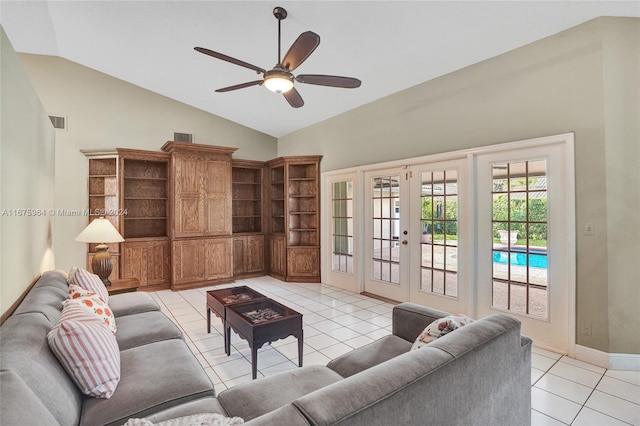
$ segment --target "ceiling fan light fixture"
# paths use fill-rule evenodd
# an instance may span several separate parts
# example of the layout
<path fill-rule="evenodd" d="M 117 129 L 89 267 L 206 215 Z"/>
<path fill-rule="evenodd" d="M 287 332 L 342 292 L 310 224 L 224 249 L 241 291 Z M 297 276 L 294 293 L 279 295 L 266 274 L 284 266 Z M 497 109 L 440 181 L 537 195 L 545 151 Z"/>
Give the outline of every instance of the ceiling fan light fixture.
<path fill-rule="evenodd" d="M 268 72 L 265 76 L 264 81 L 264 85 L 271 91 L 277 93 L 284 93 L 292 89 L 294 84 L 293 82 L 293 78 L 290 73 L 282 70 L 275 69 Z"/>

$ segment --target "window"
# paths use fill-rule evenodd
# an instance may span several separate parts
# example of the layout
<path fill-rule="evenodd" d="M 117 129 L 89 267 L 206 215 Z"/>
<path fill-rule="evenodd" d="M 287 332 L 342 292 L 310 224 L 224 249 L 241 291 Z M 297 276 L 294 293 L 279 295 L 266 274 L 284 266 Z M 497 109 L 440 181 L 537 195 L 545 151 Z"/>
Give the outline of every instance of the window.
<path fill-rule="evenodd" d="M 400 260 L 399 256 L 400 212 L 399 206 L 400 194 L 399 175 L 377 177 L 372 179 L 372 252 L 372 278 L 392 284 L 400 284 Z"/>
<path fill-rule="evenodd" d="M 457 297 L 458 293 L 457 263 L 458 253 L 458 175 L 456 170 L 444 170 L 446 171 L 425 172 L 421 173 L 421 227 L 422 231 L 421 250 L 421 290 L 427 292 L 446 296 Z"/>
<path fill-rule="evenodd" d="M 332 238 L 332 270 L 348 273 L 353 273 L 353 180 L 346 181 L 334 182 L 332 185 L 332 209 L 333 215 Z"/>
<path fill-rule="evenodd" d="M 542 318 L 548 318 L 547 227 L 547 165 L 545 160 L 497 163 L 492 165 L 492 192 L 493 196 L 492 209 L 493 243 L 493 308 L 501 309 Z"/>

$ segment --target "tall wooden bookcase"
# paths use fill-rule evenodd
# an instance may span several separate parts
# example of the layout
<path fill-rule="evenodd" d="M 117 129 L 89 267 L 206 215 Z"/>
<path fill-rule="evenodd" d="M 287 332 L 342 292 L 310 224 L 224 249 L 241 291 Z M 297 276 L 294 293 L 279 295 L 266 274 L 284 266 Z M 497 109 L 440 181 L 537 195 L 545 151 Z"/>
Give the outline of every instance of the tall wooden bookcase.
<path fill-rule="evenodd" d="M 234 277 L 263 276 L 265 268 L 265 225 L 264 204 L 265 200 L 264 185 L 265 163 L 260 161 L 242 160 L 233 159 L 232 164 L 232 220 Z"/>
<path fill-rule="evenodd" d="M 127 149 L 117 149 L 112 151 L 88 150 L 82 152 L 89 158 L 88 194 L 89 198 L 89 222 L 103 213 L 106 218 L 111 221 L 125 239 L 123 243 L 108 244 L 114 262 L 114 266 L 110 279 L 115 280 L 121 278 L 138 278 L 141 287 L 156 286 L 168 286 L 170 282 L 170 247 L 168 235 L 168 166 L 169 156 L 164 153 Z M 89 244 L 87 267 L 89 271 L 96 244 Z"/>
<path fill-rule="evenodd" d="M 272 276 L 287 281 L 310 282 L 320 282 L 320 210 L 319 187 L 319 164 L 322 156 L 292 156 L 277 158 L 267 162 L 269 181 L 269 271 Z"/>
<path fill-rule="evenodd" d="M 88 206 L 89 210 L 88 223 L 100 216 L 98 212 L 118 212 L 121 207 L 120 203 L 118 158 L 116 151 L 106 151 L 88 150 L 82 152 L 89 158 L 88 171 Z M 120 278 L 120 259 L 121 255 L 119 243 L 109 243 L 108 247 L 113 260 L 114 267 L 108 279 L 114 280 Z M 97 244 L 88 244 L 86 263 L 86 269 L 91 271 L 91 264 Z M 104 215 L 116 228 L 120 231 L 121 215 Z"/>
<path fill-rule="evenodd" d="M 127 213 L 121 216 L 121 233 L 125 240 L 122 244 L 121 278 L 138 278 L 141 287 L 152 286 L 168 286 L 170 282 L 170 264 L 171 260 L 170 243 L 168 235 L 169 211 L 169 156 L 165 153 L 119 148 L 118 152 L 120 171 L 120 188 L 122 212 Z"/>
<path fill-rule="evenodd" d="M 179 289 L 231 281 L 233 273 L 231 157 L 236 148 L 176 142 L 165 143 L 162 150 L 170 154 L 170 186 L 173 196 L 173 206 L 169 229 L 171 241 L 172 261 L 172 272 L 171 289 Z"/>

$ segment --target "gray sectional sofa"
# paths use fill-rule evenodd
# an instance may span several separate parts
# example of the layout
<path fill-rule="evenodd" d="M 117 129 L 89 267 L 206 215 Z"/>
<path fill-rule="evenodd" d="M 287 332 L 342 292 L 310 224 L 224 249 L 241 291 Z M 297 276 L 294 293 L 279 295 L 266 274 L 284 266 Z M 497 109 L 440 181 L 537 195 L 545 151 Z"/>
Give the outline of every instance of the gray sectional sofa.
<path fill-rule="evenodd" d="M 495 315 L 478 320 L 438 339 L 417 350 L 410 351 L 413 342 L 427 324 L 449 314 L 410 303 L 402 303 L 393 308 L 393 334 L 337 358 L 325 366 L 306 366 L 233 387 L 215 396 L 210 380 L 180 337 L 180 333 L 145 292 L 111 296 L 109 303 L 116 316 L 121 357 L 121 381 L 114 395 L 108 400 L 82 397 L 47 346 L 46 334 L 60 315 L 60 303 L 66 295 L 64 277 L 48 272 L 37 283 L 16 311 L 0 328 L 0 422 L 4 425 L 110 425 L 123 424 L 130 418 L 141 418 L 156 423 L 204 412 L 241 417 L 247 425 L 291 426 L 302 425 L 530 425 L 530 391 L 531 340 L 521 335 L 519 321 L 504 315 Z"/>

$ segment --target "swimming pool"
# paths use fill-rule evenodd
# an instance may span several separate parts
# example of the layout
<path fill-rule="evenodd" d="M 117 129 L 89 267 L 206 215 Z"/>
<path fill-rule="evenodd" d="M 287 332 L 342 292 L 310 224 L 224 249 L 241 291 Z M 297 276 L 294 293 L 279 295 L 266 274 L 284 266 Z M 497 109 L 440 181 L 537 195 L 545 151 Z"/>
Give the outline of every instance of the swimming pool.
<path fill-rule="evenodd" d="M 547 269 L 547 254 L 546 250 L 529 250 L 529 254 L 527 254 L 524 249 L 512 248 L 512 252 L 499 251 L 493 250 L 493 262 L 498 263 L 507 264 L 509 258 L 511 265 L 522 266 L 527 266 L 527 255 L 529 258 L 529 266 L 539 268 Z"/>

